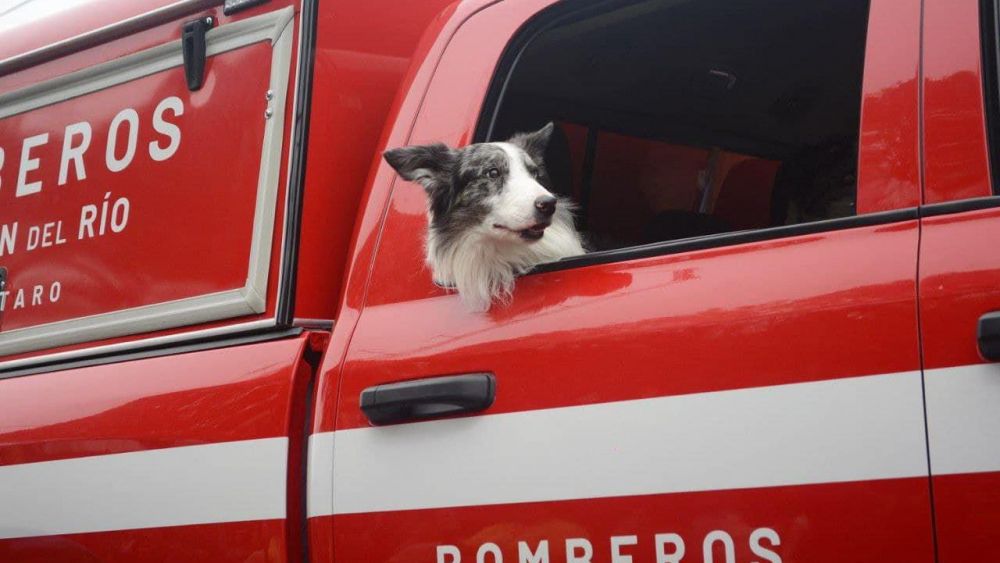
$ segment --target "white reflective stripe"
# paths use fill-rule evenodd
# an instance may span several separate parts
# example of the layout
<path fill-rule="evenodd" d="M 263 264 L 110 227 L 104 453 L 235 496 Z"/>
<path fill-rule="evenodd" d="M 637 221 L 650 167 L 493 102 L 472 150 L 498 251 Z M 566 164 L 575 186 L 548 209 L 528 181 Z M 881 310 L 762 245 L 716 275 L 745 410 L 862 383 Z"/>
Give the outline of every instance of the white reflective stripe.
<path fill-rule="evenodd" d="M 0 538 L 9 538 L 171 526 L 285 518 L 288 439 L 282 437 L 143 451 L 0 467 Z"/>
<path fill-rule="evenodd" d="M 926 371 L 926 379 L 928 430 L 931 455 L 931 470 L 936 475 L 1000 471 L 1000 364 L 983 364 L 930 370 Z"/>
<path fill-rule="evenodd" d="M 926 476 L 927 464 L 920 372 L 892 374 L 532 411 L 377 428 L 337 431 L 331 471 L 325 477 L 335 476 L 332 504 L 316 504 L 310 515 L 337 514 L 762 487 Z"/>
<path fill-rule="evenodd" d="M 310 435 L 308 449 L 307 482 L 307 517 L 332 514 L 334 434 L 332 431 Z"/>

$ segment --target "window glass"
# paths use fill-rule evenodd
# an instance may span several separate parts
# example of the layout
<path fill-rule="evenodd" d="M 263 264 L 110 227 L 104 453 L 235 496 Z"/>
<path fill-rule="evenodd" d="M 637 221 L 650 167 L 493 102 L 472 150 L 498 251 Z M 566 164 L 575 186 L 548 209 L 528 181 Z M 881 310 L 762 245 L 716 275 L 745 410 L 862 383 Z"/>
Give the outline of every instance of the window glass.
<path fill-rule="evenodd" d="M 609 249 L 692 237 L 848 217 L 855 214 L 857 151 L 868 0 L 781 0 L 750 2 L 742 0 L 651 0 L 582 11 L 552 22 L 526 44 L 510 72 L 491 135 L 495 140 L 554 121 L 559 126 L 545 158 L 555 190 L 579 202 L 579 223 L 594 249 Z"/>

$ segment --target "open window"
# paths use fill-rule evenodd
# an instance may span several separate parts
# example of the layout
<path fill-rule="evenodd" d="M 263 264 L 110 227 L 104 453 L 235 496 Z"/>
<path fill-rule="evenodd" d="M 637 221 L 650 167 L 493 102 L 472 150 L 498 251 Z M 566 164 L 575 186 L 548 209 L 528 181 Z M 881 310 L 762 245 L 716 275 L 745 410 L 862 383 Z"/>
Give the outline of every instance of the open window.
<path fill-rule="evenodd" d="M 869 4 L 867 0 L 785 0 L 751 3 L 734 0 L 650 0 L 639 2 L 567 3 L 541 15 L 512 43 L 494 83 L 479 131 L 480 140 L 498 140 L 553 120 L 559 127 L 546 159 L 556 192 L 572 196 L 580 205 L 579 223 L 594 249 L 614 249 L 731 232 L 765 229 L 855 215 L 858 142 L 863 68 Z"/>

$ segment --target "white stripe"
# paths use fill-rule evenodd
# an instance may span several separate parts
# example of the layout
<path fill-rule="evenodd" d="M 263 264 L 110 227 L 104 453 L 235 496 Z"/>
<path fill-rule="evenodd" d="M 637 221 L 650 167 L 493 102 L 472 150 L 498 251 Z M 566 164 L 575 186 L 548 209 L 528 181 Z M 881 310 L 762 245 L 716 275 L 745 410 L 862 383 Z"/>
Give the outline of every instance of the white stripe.
<path fill-rule="evenodd" d="M 311 435 L 309 439 L 308 452 L 307 479 L 307 517 L 314 516 L 332 514 L 334 434 L 333 432 L 325 432 Z"/>
<path fill-rule="evenodd" d="M 316 491 L 310 515 L 337 514 L 698 491 L 902 478 L 928 475 L 920 372 L 894 374 L 495 415 L 377 428 L 337 431 L 332 463 L 309 467 L 319 475 L 310 482 L 317 488 L 320 476 L 334 476 L 332 501 L 320 500 L 329 493 Z"/>
<path fill-rule="evenodd" d="M 927 412 L 929 441 L 931 452 L 931 469 L 935 475 L 1000 471 L 1000 364 L 985 364 L 930 370 L 926 371 Z"/>
<path fill-rule="evenodd" d="M 0 538 L 9 538 L 198 524 L 285 518 L 288 440 L 282 437 L 116 454 L 0 467 Z"/>

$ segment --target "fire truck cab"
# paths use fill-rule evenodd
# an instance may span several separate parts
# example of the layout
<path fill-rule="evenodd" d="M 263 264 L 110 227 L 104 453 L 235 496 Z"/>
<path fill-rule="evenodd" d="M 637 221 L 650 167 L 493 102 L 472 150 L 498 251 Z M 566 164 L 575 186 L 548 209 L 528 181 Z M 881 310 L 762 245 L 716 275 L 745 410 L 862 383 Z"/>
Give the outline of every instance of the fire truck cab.
<path fill-rule="evenodd" d="M 989 242 L 1000 235 L 1000 99 L 997 7 L 992 0 L 428 0 L 420 2 L 324 0 L 33 0 L 0 4 L 0 404 L 0 562 L 104 561 L 536 563 L 1000 562 L 1000 255 Z M 382 160 L 383 151 L 408 144 L 497 142 L 552 121 L 556 127 L 545 156 L 553 191 L 572 199 L 591 252 L 540 266 L 519 278 L 511 301 L 478 313 L 433 280 L 425 261 L 427 196 Z"/>

